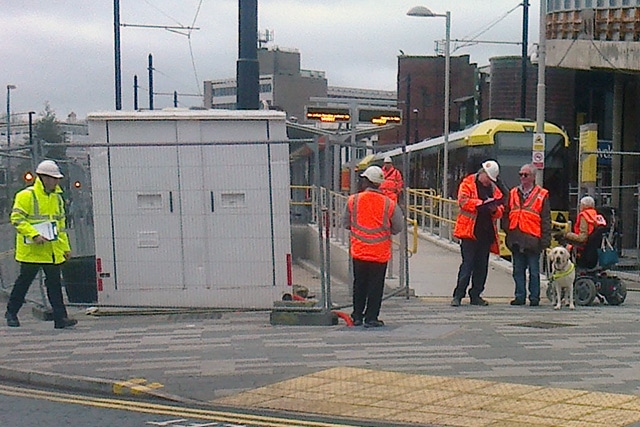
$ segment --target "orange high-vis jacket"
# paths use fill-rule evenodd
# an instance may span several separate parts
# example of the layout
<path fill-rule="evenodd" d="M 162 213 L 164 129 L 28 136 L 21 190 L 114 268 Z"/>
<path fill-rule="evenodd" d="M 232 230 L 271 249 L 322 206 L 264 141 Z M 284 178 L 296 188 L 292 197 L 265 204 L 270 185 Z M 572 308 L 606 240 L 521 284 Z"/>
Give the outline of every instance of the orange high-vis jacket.
<path fill-rule="evenodd" d="M 471 239 L 476 240 L 474 232 L 477 216 L 477 207 L 483 203 L 483 200 L 479 199 L 476 181 L 476 174 L 471 174 L 464 178 L 458 189 L 458 198 L 459 212 L 456 221 L 454 231 L 454 237 L 461 239 Z M 491 252 L 495 253 L 499 253 L 498 239 L 496 227 L 494 222 L 493 226 L 495 237 L 491 247 Z M 500 204 L 492 215 L 492 219 L 495 220 L 501 217 L 504 211 L 504 207 Z M 502 192 L 494 185 L 493 198 L 497 200 L 502 199 Z"/>
<path fill-rule="evenodd" d="M 348 208 L 351 219 L 351 256 L 355 259 L 383 263 L 387 262 L 391 257 L 391 220 L 393 212 L 396 206 L 395 202 L 381 193 L 374 191 L 365 191 L 350 196 L 348 200 Z"/>
<path fill-rule="evenodd" d="M 518 229 L 524 233 L 540 238 L 542 237 L 541 214 L 544 201 L 549 191 L 537 185 L 536 184 L 521 207 L 520 200 L 517 187 L 511 188 L 510 193 L 509 230 L 513 230 Z"/>
<path fill-rule="evenodd" d="M 606 226 L 607 224 L 606 219 L 602 215 L 598 214 L 595 208 L 587 208 L 580 212 L 577 217 L 576 221 L 574 225 L 574 234 L 580 234 L 580 224 L 581 218 L 584 218 L 588 225 L 588 236 L 592 233 L 596 226 Z"/>
<path fill-rule="evenodd" d="M 386 170 L 383 169 L 384 175 L 384 181 L 380 184 L 379 189 L 387 196 L 393 200 L 397 202 L 398 198 L 402 191 L 404 186 L 401 172 L 393 166 L 390 169 Z"/>

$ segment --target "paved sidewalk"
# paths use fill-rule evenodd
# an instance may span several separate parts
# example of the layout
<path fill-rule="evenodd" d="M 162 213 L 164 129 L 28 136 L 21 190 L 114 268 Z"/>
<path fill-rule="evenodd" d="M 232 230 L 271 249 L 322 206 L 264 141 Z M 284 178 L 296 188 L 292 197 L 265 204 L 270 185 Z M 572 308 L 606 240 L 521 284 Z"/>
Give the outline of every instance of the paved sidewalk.
<path fill-rule="evenodd" d="M 52 323 L 35 319 L 27 306 L 20 313 L 22 328 L 0 327 L 0 377 L 50 383 L 99 392 L 128 393 L 136 390 L 187 403 L 195 401 L 254 410 L 293 411 L 349 420 L 355 425 L 369 425 L 374 421 L 395 425 L 404 422 L 415 425 L 464 426 L 625 426 L 640 422 L 640 293 L 630 293 L 623 306 L 595 306 L 555 311 L 545 299 L 541 307 L 510 307 L 509 296 L 491 296 L 492 284 L 509 279 L 509 274 L 496 267 L 491 272 L 487 292 L 490 306 L 449 307 L 449 297 L 412 298 L 394 297 L 383 302 L 381 317 L 388 325 L 378 329 L 350 328 L 343 323 L 330 327 L 270 326 L 268 312 L 201 312 L 149 315 L 89 316 L 78 306 L 69 310 L 81 323 L 73 330 L 54 330 Z M 424 276 L 412 275 L 430 286 L 450 287 L 450 278 L 455 277 L 459 254 L 442 252 L 434 245 L 426 246 L 434 264 L 423 264 Z M 297 269 L 295 282 L 317 287 L 317 276 Z"/>

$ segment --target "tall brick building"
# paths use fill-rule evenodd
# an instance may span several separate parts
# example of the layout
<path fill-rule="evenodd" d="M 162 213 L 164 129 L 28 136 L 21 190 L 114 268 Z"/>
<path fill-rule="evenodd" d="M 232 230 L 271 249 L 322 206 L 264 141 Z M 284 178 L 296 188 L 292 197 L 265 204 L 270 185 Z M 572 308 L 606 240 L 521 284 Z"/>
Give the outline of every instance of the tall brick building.
<path fill-rule="evenodd" d="M 402 109 L 405 117 L 409 116 L 409 143 L 441 135 L 443 132 L 445 60 L 443 56 L 407 56 L 403 55 L 398 57 L 398 108 Z M 472 104 L 475 97 L 476 71 L 476 65 L 469 62 L 469 55 L 451 57 L 450 66 L 450 83 L 452 104 L 456 99 L 464 99 L 471 102 L 472 110 L 476 107 Z M 460 109 L 451 107 L 451 129 L 458 129 L 461 120 Z M 392 141 L 404 140 L 406 132 L 406 126 L 399 130 L 399 138 L 391 137 Z M 467 120 L 468 115 L 464 115 L 462 122 Z M 386 134 L 383 141 L 389 141 Z M 411 94 L 407 98 L 407 88 Z"/>

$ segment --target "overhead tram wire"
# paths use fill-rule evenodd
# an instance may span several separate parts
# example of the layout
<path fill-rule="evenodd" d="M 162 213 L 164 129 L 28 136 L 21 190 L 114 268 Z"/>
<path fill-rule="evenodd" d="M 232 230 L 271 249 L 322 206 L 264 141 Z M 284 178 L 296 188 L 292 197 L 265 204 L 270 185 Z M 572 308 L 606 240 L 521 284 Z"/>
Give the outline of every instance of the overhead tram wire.
<path fill-rule="evenodd" d="M 194 55 L 191 37 L 193 30 L 200 29 L 195 26 L 203 1 L 203 0 L 199 1 L 194 17 L 190 26 L 186 27 L 179 21 L 168 14 L 158 7 L 154 5 L 147 0 L 143 1 L 158 11 L 166 17 L 173 21 L 181 27 L 180 29 L 187 29 L 186 33 L 174 28 L 166 28 L 167 30 L 187 37 L 191 62 L 199 96 L 202 96 L 202 93 Z"/>
<path fill-rule="evenodd" d="M 460 41 L 465 43 L 455 47 L 452 51 L 452 53 L 460 49 L 480 43 L 497 43 L 495 42 L 484 42 L 476 39 L 494 27 L 503 20 L 516 10 L 522 6 L 522 3 L 519 3 L 511 9 L 499 17 L 495 20 L 486 25 L 486 27 L 482 28 L 463 37 L 462 40 L 451 40 L 454 41 Z M 522 44 L 519 42 L 500 42 L 496 44 Z"/>
<path fill-rule="evenodd" d="M 196 87 L 198 88 L 198 92 L 201 96 L 202 94 L 200 82 L 197 71 L 193 49 L 191 40 L 191 36 L 192 30 L 189 30 L 187 38 L 188 38 L 188 42 L 191 60 L 194 73 L 194 77 L 196 81 Z M 202 5 L 203 0 L 200 0 L 193 20 L 191 25 L 192 29 L 195 25 Z"/>
<path fill-rule="evenodd" d="M 195 26 L 203 1 L 204 0 L 199 0 L 194 17 L 190 26 L 185 26 L 178 20 L 147 0 L 142 0 L 148 5 L 156 10 L 164 16 L 178 25 L 173 26 L 163 25 L 126 24 L 122 23 L 119 25 L 122 27 L 145 28 L 163 29 L 187 37 L 191 62 L 195 78 L 198 95 L 186 94 L 181 94 L 181 96 L 202 96 L 202 91 L 200 85 L 196 67 L 195 58 L 191 41 L 191 35 L 194 30 L 199 30 L 200 28 Z M 154 71 L 158 72 L 166 77 L 171 77 L 159 71 L 154 66 Z M 177 83 L 181 83 L 176 80 L 171 79 Z"/>

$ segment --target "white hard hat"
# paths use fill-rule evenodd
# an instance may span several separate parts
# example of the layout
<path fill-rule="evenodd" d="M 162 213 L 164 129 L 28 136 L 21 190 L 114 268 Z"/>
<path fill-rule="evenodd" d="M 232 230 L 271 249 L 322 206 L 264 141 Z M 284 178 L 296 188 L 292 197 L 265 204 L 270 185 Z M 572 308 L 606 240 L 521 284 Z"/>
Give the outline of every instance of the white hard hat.
<path fill-rule="evenodd" d="M 387 156 L 384 159 L 384 163 L 392 163 L 392 161 L 391 157 Z"/>
<path fill-rule="evenodd" d="M 497 162 L 493 160 L 488 160 L 481 164 L 483 169 L 491 180 L 495 182 L 497 179 L 500 172 L 499 170 L 499 166 Z"/>
<path fill-rule="evenodd" d="M 384 180 L 384 176 L 383 172 L 381 168 L 377 166 L 370 166 L 359 176 L 366 178 L 370 181 L 375 184 L 381 184 Z"/>
<path fill-rule="evenodd" d="M 63 178 L 64 175 L 60 172 L 58 165 L 52 160 L 44 160 L 38 164 L 36 170 L 36 174 L 42 175 L 46 175 L 55 178 Z"/>

